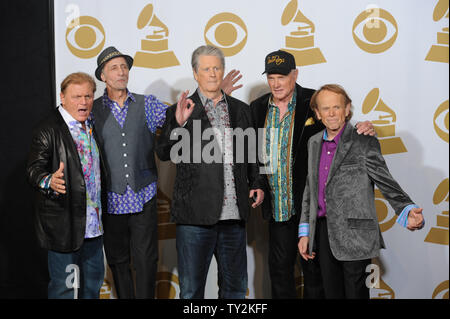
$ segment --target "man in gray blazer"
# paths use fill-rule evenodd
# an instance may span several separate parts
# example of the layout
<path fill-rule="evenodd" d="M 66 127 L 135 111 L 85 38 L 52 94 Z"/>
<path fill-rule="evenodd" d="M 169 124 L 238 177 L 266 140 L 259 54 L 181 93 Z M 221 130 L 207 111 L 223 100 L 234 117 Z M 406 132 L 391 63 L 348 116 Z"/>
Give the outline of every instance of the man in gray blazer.
<path fill-rule="evenodd" d="M 316 91 L 311 100 L 311 106 L 317 117 L 327 128 L 311 137 L 308 144 L 308 175 L 304 192 L 301 218 L 299 228 L 299 252 L 306 261 L 317 257 L 323 281 L 326 298 L 369 298 L 369 289 L 366 284 L 366 268 L 371 262 L 371 258 L 379 256 L 379 250 L 385 247 L 378 223 L 374 202 L 374 183 L 378 187 L 398 216 L 397 222 L 411 231 L 422 228 L 424 224 L 422 209 L 416 206 L 391 175 L 383 158 L 377 138 L 369 136 L 357 134 L 355 128 L 348 124 L 351 117 L 351 100 L 343 88 L 338 85 L 326 85 Z"/>

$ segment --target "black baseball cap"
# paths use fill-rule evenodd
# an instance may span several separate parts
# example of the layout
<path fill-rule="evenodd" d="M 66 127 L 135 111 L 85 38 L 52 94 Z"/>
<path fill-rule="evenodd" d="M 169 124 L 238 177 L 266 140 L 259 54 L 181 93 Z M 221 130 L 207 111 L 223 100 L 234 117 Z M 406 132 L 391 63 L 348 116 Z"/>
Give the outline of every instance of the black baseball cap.
<path fill-rule="evenodd" d="M 295 59 L 293 55 L 287 52 L 282 50 L 278 50 L 268 54 L 265 59 L 265 70 L 263 74 L 267 73 L 268 74 L 279 74 L 286 75 L 290 73 L 294 69 L 296 69 L 296 64 Z"/>

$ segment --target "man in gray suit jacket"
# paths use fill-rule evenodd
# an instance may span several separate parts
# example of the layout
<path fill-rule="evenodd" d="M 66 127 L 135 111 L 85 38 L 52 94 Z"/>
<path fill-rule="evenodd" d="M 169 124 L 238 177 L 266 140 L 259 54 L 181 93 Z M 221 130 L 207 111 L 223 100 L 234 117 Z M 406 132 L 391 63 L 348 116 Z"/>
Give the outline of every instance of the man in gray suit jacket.
<path fill-rule="evenodd" d="M 391 175 L 383 158 L 378 140 L 374 137 L 357 134 L 355 129 L 347 123 L 351 117 L 351 101 L 344 89 L 338 85 L 325 85 L 316 92 L 311 99 L 311 106 L 317 117 L 327 128 L 311 137 L 308 144 L 308 175 L 304 192 L 299 232 L 300 241 L 298 245 L 301 256 L 307 261 L 317 257 L 323 281 L 326 298 L 369 298 L 369 289 L 366 284 L 366 268 L 370 263 L 372 258 L 379 256 L 379 250 L 385 247 L 378 223 L 374 202 L 374 182 L 399 216 L 396 221 L 411 231 L 423 228 L 424 222 L 422 211 L 401 188 Z"/>

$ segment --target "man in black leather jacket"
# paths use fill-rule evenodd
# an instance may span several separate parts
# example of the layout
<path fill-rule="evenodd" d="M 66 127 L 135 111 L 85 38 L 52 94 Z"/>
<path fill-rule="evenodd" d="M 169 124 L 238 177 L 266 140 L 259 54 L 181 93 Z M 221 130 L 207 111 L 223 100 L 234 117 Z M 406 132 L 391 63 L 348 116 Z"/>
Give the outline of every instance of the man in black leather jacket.
<path fill-rule="evenodd" d="M 89 116 L 92 108 L 94 93 L 96 88 L 95 81 L 86 73 L 72 73 L 63 80 L 60 94 L 62 106 L 52 111 L 36 128 L 33 137 L 27 165 L 27 178 L 35 190 L 35 227 L 40 245 L 48 251 L 48 263 L 50 279 L 48 294 L 48 298 L 77 298 L 98 298 L 104 275 L 104 263 L 102 243 L 103 229 L 101 219 L 102 206 L 101 201 L 100 154 L 95 139 Z"/>

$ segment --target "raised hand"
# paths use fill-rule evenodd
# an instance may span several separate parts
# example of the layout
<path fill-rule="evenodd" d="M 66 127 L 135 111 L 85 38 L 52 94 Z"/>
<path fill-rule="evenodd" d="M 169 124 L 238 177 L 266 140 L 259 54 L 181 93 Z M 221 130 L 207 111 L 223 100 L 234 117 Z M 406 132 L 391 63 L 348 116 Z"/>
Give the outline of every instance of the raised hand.
<path fill-rule="evenodd" d="M 233 69 L 225 76 L 222 82 L 221 87 L 224 92 L 228 95 L 231 95 L 232 92 L 242 87 L 244 85 L 242 84 L 234 86 L 236 82 L 240 80 L 242 77 L 242 75 L 240 75 L 240 71 L 238 70 Z"/>
<path fill-rule="evenodd" d="M 57 171 L 55 171 L 52 175 L 50 183 L 50 188 L 59 194 L 65 194 L 66 192 L 63 170 L 64 170 L 64 163 L 60 161 L 60 165 Z"/>
<path fill-rule="evenodd" d="M 189 94 L 189 90 L 183 91 L 178 101 L 176 110 L 175 115 L 177 121 L 180 126 L 184 125 L 184 123 L 188 120 L 194 109 L 195 104 L 192 100 L 187 98 L 188 94 Z"/>

